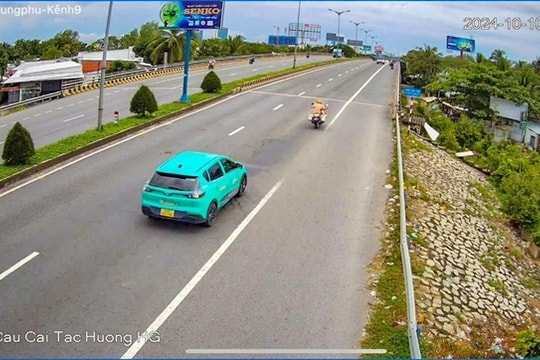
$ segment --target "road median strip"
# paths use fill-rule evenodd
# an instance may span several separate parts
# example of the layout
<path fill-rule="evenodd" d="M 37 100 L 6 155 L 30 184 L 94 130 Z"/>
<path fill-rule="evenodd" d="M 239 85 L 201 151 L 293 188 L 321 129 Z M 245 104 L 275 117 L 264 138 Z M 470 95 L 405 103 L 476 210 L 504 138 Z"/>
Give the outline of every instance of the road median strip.
<path fill-rule="evenodd" d="M 118 120 L 117 125 L 113 122 L 104 124 L 103 131 L 92 129 L 80 134 L 74 135 L 38 149 L 28 165 L 12 166 L 0 165 L 0 189 L 8 185 L 44 170 L 55 166 L 67 160 L 151 126 L 164 122 L 185 113 L 202 107 L 231 95 L 286 78 L 292 74 L 310 71 L 317 67 L 321 67 L 343 62 L 351 59 L 342 59 L 325 61 L 299 66 L 295 69 L 291 68 L 258 75 L 224 84 L 220 93 L 198 93 L 191 95 L 189 104 L 175 102 L 161 105 L 153 116 L 146 118 L 132 116 Z"/>

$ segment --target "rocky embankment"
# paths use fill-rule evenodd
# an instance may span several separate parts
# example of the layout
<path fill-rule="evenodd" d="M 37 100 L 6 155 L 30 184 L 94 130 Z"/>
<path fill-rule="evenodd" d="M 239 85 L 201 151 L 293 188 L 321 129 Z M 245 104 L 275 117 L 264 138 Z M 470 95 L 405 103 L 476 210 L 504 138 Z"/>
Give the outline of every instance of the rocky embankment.
<path fill-rule="evenodd" d="M 431 356 L 444 357 L 516 357 L 515 337 L 519 331 L 528 327 L 534 330 L 540 323 L 540 265 L 528 255 L 527 242 L 521 240 L 506 223 L 498 210 L 499 204 L 484 174 L 470 167 L 447 153 L 415 137 L 405 157 L 405 169 L 407 180 L 407 203 L 410 219 L 409 227 L 411 234 L 411 255 L 415 278 L 416 306 L 418 315 L 425 319 L 422 328 L 424 337 L 434 344 Z"/>

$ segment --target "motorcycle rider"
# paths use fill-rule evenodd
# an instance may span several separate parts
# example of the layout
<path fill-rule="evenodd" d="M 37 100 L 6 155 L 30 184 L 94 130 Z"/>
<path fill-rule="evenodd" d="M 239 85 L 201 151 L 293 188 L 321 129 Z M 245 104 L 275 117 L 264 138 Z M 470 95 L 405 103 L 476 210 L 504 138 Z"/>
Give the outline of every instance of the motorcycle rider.
<path fill-rule="evenodd" d="M 321 116 L 321 117 L 325 115 L 325 112 L 326 108 L 323 104 L 323 103 L 322 99 L 317 99 L 315 103 L 312 104 L 312 115 L 317 116 Z"/>

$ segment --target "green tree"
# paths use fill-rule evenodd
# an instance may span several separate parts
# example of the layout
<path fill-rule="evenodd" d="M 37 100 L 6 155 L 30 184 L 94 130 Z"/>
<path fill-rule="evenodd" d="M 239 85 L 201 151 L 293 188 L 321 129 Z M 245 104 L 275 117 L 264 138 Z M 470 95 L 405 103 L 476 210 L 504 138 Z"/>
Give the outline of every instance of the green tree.
<path fill-rule="evenodd" d="M 186 33 L 178 30 L 165 30 L 161 32 L 161 37 L 156 39 L 147 46 L 153 48 L 151 55 L 152 63 L 157 64 L 161 63 L 164 53 L 167 53 L 167 63 L 175 63 L 184 59 L 185 48 L 186 44 Z M 191 53 L 193 57 L 195 47 L 199 47 L 199 38 L 193 33 L 191 44 Z"/>
<path fill-rule="evenodd" d="M 422 48 L 419 47 L 408 52 L 402 59 L 407 65 L 407 75 L 413 79 L 412 82 L 416 85 L 422 87 L 432 82 L 436 75 L 440 73 L 442 61 L 442 55 L 437 48 L 426 45 Z"/>
<path fill-rule="evenodd" d="M 142 85 L 134 95 L 131 101 L 130 106 L 130 111 L 140 116 L 146 116 L 146 114 L 155 112 L 158 108 L 158 105 L 154 95 L 150 89 L 146 85 Z"/>
<path fill-rule="evenodd" d="M 479 122 L 474 122 L 470 120 L 463 114 L 455 124 L 455 133 L 456 139 L 461 148 L 465 149 L 469 149 L 473 148 L 476 143 L 480 141 L 483 137 L 482 128 Z"/>
<path fill-rule="evenodd" d="M 502 194 L 501 199 L 502 210 L 516 221 L 520 223 L 525 229 L 531 232 L 535 230 L 540 222 L 540 200 L 539 196 L 540 184 L 540 179 L 528 172 L 513 172 L 502 179 L 500 189 Z"/>
<path fill-rule="evenodd" d="M 62 57 L 62 52 L 52 45 L 48 47 L 41 56 L 41 60 L 48 60 L 57 59 Z"/>
<path fill-rule="evenodd" d="M 2 157 L 6 165 L 10 166 L 19 165 L 23 165 L 29 163 L 30 158 L 35 154 L 34 144 L 29 132 L 18 122 L 17 122 L 10 131 L 7 136 L 5 142 Z"/>
<path fill-rule="evenodd" d="M 201 84 L 201 88 L 204 92 L 208 93 L 212 93 L 220 91 L 222 87 L 221 81 L 217 74 L 213 71 L 209 71 L 203 79 L 202 83 Z"/>
<path fill-rule="evenodd" d="M 235 37 L 230 36 L 226 39 L 222 40 L 224 41 L 225 54 L 228 56 L 241 55 L 246 53 L 242 52 L 246 49 L 245 37 L 244 37 L 240 35 L 236 35 Z"/>

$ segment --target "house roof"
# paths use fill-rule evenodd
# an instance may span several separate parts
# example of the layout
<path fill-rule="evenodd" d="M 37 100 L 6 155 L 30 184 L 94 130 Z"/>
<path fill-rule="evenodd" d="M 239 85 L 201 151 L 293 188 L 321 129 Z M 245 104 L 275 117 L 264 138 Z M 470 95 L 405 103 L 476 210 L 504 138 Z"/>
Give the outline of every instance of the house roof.
<path fill-rule="evenodd" d="M 527 128 L 533 132 L 539 135 L 540 135 L 540 124 L 532 122 L 528 122 L 527 124 Z"/>
<path fill-rule="evenodd" d="M 133 50 L 133 46 L 126 49 L 112 50 L 107 50 L 107 61 L 141 61 L 144 59 L 137 57 Z M 78 52 L 77 58 L 81 61 L 102 61 L 103 57 L 103 51 L 99 51 L 97 52 Z"/>
<path fill-rule="evenodd" d="M 11 84 L 29 82 L 35 82 L 51 80 L 59 80 L 84 78 L 82 70 L 82 65 L 70 60 L 59 59 L 57 60 L 39 61 L 31 62 L 24 62 L 12 70 L 15 72 L 5 81 L 1 84 Z"/>

